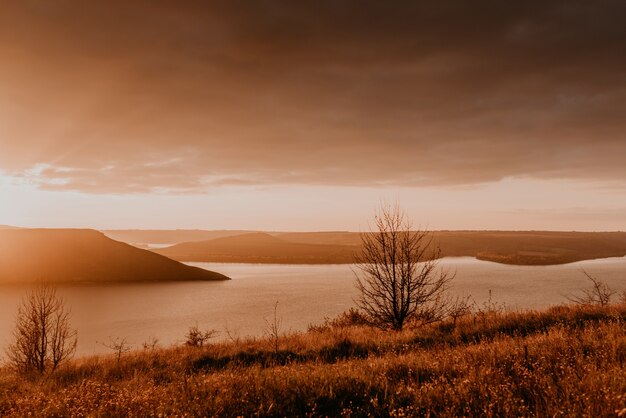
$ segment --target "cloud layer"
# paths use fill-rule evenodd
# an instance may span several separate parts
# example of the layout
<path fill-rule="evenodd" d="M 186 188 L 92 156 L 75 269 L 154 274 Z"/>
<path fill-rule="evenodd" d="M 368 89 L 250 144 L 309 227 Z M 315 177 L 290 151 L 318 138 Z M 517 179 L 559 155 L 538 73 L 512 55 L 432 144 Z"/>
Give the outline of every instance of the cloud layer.
<path fill-rule="evenodd" d="M 380 185 L 456 185 L 496 181 L 506 177 L 562 178 L 622 182 L 626 180 L 626 3 L 619 0 L 599 2 L 560 0 L 515 2 L 405 1 L 169 1 L 104 2 L 9 0 L 0 4 L 0 171 L 37 182 L 42 188 L 103 193 L 128 193 L 156 191 L 191 193 L 222 185 L 251 184 Z"/>

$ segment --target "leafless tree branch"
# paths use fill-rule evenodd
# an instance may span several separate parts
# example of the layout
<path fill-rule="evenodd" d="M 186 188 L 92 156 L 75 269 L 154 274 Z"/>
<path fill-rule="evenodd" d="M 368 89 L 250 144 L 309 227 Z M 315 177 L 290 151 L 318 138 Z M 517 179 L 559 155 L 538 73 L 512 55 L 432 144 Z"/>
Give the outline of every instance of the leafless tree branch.
<path fill-rule="evenodd" d="M 398 330 L 402 329 L 407 320 L 420 319 L 429 322 L 443 316 L 446 308 L 442 296 L 454 274 L 438 269 L 438 260 L 441 254 L 439 248 L 433 245 L 433 234 L 427 231 L 413 229 L 410 221 L 397 205 L 382 207 L 374 219 L 375 227 L 368 233 L 362 234 L 362 250 L 356 257 L 356 286 L 361 294 L 356 301 L 358 306 L 373 323 Z"/>
<path fill-rule="evenodd" d="M 55 288 L 47 284 L 40 284 L 22 300 L 18 310 L 15 327 L 13 333 L 13 342 L 6 351 L 9 362 L 18 370 L 24 372 L 36 371 L 42 373 L 48 370 L 53 371 L 63 362 L 74 355 L 77 342 L 77 332 L 70 327 L 70 311 L 66 309 L 62 298 L 57 295 Z"/>
<path fill-rule="evenodd" d="M 590 280 L 592 284 L 590 288 L 581 290 L 584 294 L 576 296 L 570 296 L 566 298 L 572 302 L 581 305 L 594 305 L 605 306 L 609 304 L 612 296 L 616 294 L 606 283 L 592 276 L 583 269 L 583 274 Z"/>

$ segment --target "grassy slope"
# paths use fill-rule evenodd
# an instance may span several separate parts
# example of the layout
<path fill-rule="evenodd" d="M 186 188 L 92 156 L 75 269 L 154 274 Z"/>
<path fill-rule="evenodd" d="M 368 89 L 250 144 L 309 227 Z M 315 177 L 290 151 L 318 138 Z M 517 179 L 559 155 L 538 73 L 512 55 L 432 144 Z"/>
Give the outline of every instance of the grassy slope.
<path fill-rule="evenodd" d="M 220 274 L 188 266 L 162 256 L 108 238 L 98 231 L 73 229 L 14 229 L 0 231 L 0 283 L 21 283 L 42 280 L 54 282 L 148 281 L 169 280 L 224 280 L 228 278 Z"/>
<path fill-rule="evenodd" d="M 96 357 L 77 360 L 47 378 L 33 381 L 21 379 L 4 370 L 0 378 L 0 416 L 32 414 L 38 416 L 85 414 L 101 416 L 179 414 L 187 413 L 192 416 L 268 416 L 337 415 L 414 416 L 615 416 L 626 404 L 626 304 L 605 308 L 557 307 L 544 312 L 475 315 L 464 319 L 455 325 L 449 322 L 400 333 L 384 332 L 370 328 L 333 325 L 319 327 L 307 333 L 282 337 L 276 353 L 270 340 L 238 341 L 199 348 L 183 347 L 136 352 L 122 357 L 120 362 L 108 357 Z"/>

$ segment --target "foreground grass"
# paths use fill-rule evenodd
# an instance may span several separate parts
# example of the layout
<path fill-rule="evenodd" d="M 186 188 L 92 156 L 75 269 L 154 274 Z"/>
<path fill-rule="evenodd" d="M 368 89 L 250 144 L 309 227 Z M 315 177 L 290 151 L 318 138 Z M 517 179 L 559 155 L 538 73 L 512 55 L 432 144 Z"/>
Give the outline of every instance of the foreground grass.
<path fill-rule="evenodd" d="M 51 375 L 40 378 L 19 377 L 4 369 L 0 376 L 0 416 L 157 416 L 162 415 L 213 416 L 365 416 L 626 416 L 626 304 L 607 307 L 556 307 L 543 312 L 491 313 L 467 317 L 455 324 L 448 322 L 395 333 L 331 322 L 303 334 L 288 335 L 280 339 L 278 352 L 270 339 L 237 341 L 198 348 L 189 347 L 149 350 L 128 354 L 119 361 L 111 357 L 95 357 L 76 360 Z"/>

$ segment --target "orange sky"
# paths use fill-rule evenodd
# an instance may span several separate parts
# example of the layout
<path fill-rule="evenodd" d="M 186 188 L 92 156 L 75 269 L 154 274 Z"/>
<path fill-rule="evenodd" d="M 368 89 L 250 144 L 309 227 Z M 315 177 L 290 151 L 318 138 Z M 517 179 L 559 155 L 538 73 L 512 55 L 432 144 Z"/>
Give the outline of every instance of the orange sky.
<path fill-rule="evenodd" d="M 382 199 L 398 199 L 417 222 L 436 229 L 525 229 L 626 230 L 626 28 L 626 3 L 616 0 L 599 3 L 583 1 L 473 2 L 285 1 L 111 1 L 105 2 L 6 0 L 0 4 L 0 224 L 113 228 L 236 228 L 285 230 L 360 229 Z"/>

